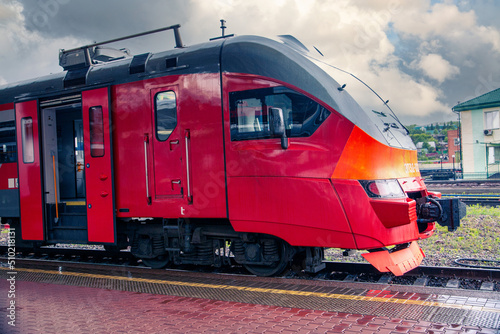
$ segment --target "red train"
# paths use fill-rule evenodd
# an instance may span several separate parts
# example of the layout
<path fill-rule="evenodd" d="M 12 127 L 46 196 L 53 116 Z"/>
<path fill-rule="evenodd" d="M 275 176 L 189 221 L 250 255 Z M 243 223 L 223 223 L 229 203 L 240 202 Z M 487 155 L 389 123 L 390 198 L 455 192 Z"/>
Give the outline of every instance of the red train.
<path fill-rule="evenodd" d="M 164 29 L 174 29 L 177 48 L 159 53 L 134 55 L 95 44 L 59 53 L 64 72 L 0 88 L 0 218 L 16 229 L 16 247 L 36 247 L 58 243 L 103 244 L 107 250 L 127 248 L 146 264 L 155 267 L 184 263 L 220 266 L 233 261 L 243 265 L 252 273 L 265 276 L 277 274 L 293 261 L 309 271 L 321 270 L 325 248 L 367 249 L 365 257 L 381 271 L 390 271 L 399 275 L 419 265 L 424 255 L 414 240 L 430 237 L 437 221 L 453 229 L 458 226 L 463 207 L 456 201 L 443 200 L 428 192 L 418 170 L 416 150 L 404 126 L 386 112 L 365 112 L 341 85 L 289 44 L 252 36 L 220 38 L 199 45 L 183 47 L 177 25 Z"/>

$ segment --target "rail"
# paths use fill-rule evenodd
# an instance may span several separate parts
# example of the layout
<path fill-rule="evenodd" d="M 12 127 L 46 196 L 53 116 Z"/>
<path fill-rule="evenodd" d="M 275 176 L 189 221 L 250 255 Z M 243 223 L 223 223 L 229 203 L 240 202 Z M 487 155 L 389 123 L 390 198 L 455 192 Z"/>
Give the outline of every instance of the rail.
<path fill-rule="evenodd" d="M 493 268 L 453 267 L 436 267 L 420 266 L 400 277 L 396 277 L 389 273 L 379 273 L 371 264 L 365 263 L 333 262 L 325 262 L 326 268 L 318 273 L 313 275 L 298 274 L 301 279 L 339 280 L 346 282 L 361 282 L 391 284 L 416 285 L 435 287 L 440 287 L 431 283 L 431 281 L 441 278 L 445 281 L 460 280 L 463 284 L 459 284 L 460 289 L 475 289 L 470 283 L 474 281 L 480 285 L 499 286 L 500 274 L 500 269 Z M 53 265 L 76 268 L 77 267 L 84 270 L 103 270 L 103 266 L 108 267 L 126 268 L 127 272 L 137 272 L 142 274 L 149 268 L 135 259 L 129 252 L 115 252 L 111 254 L 105 251 L 52 248 L 40 248 L 35 253 L 31 250 L 24 253 L 20 252 L 16 253 L 16 267 L 35 267 L 39 268 Z M 7 246 L 0 246 L 0 264 L 7 262 Z M 236 266 L 232 266 L 222 272 L 243 275 L 247 275 Z M 198 267 L 197 272 L 213 272 L 213 267 Z M 431 284 L 418 284 L 418 279 L 424 278 Z M 297 278 L 294 274 L 288 273 L 286 278 Z M 440 286 L 448 286 L 447 281 Z"/>
<path fill-rule="evenodd" d="M 500 206 L 500 196 L 496 195 L 491 195 L 469 194 L 442 194 L 442 198 L 459 198 L 463 202 L 468 205 L 479 204 L 485 206 Z"/>

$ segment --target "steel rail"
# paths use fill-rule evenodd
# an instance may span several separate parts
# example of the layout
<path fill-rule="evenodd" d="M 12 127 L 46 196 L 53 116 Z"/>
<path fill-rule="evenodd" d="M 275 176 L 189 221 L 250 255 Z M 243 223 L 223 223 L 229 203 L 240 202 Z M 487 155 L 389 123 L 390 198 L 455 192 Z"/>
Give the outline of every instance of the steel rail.
<path fill-rule="evenodd" d="M 442 194 L 442 198 L 459 198 L 463 202 L 468 205 L 472 205 L 479 204 L 483 206 L 500 206 L 500 196 L 492 195 L 465 194 Z"/>
<path fill-rule="evenodd" d="M 134 267 L 143 268 L 137 260 L 128 252 L 117 252 L 111 253 L 101 250 L 90 250 L 59 248 L 42 248 L 36 251 L 24 250 L 25 255 L 16 255 L 16 265 L 18 262 L 29 263 L 66 263 L 80 264 L 88 266 L 107 265 L 115 265 L 119 267 L 136 268 Z M 436 277 L 454 279 L 458 278 L 488 281 L 500 281 L 500 269 L 464 267 L 443 267 L 420 266 L 406 273 L 402 277 Z M 366 263 L 340 262 L 325 261 L 326 268 L 321 271 L 316 275 L 307 276 L 312 279 L 319 276 L 324 276 L 333 273 L 342 273 L 348 275 L 354 275 L 365 274 L 379 276 L 393 276 L 389 273 L 381 273 L 370 264 Z M 3 259 L 7 259 L 7 246 L 0 246 L 0 263 Z M 234 272 L 236 270 L 240 275 L 242 271 L 237 266 L 226 268 L 224 271 Z M 220 268 L 215 269 L 205 265 L 204 269 L 210 272 L 220 272 Z M 201 269 L 197 265 L 196 270 Z M 83 259 L 76 259 L 79 257 Z"/>
<path fill-rule="evenodd" d="M 404 274 L 404 276 L 426 276 L 454 278 L 460 278 L 490 280 L 500 280 L 500 267 L 496 269 L 462 268 L 463 267 L 442 267 L 420 266 Z M 352 274 L 366 273 L 367 274 L 383 274 L 374 268 L 371 264 L 365 263 L 332 262 L 331 262 L 325 262 L 326 266 L 326 271 L 333 272 L 342 272 Z"/>

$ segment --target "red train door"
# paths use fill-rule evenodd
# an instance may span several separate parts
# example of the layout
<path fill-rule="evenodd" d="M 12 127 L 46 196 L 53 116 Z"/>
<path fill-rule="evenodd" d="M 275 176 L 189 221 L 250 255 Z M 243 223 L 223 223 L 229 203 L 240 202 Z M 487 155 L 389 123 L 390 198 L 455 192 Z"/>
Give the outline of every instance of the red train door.
<path fill-rule="evenodd" d="M 187 144 L 186 136 L 183 132 L 179 122 L 179 99 L 177 86 L 165 86 L 167 87 L 158 88 L 151 90 L 151 94 L 153 114 L 153 135 L 151 139 L 153 143 L 154 171 L 154 191 L 155 199 L 159 200 L 163 198 L 181 197 L 185 194 L 189 194 L 188 184 L 185 184 L 183 175 L 182 160 L 185 155 Z"/>
<path fill-rule="evenodd" d="M 40 154 L 39 126 L 38 109 L 38 100 L 24 102 L 15 104 L 18 158 L 20 205 L 22 236 L 23 240 L 44 240 L 43 206 L 42 201 L 41 167 Z"/>
<path fill-rule="evenodd" d="M 109 103 L 109 93 L 108 88 L 101 88 L 82 92 L 83 133 L 84 141 L 86 192 L 88 238 L 88 242 L 105 243 L 115 243 L 115 223 L 114 204 L 113 181 L 112 164 L 111 121 Z"/>

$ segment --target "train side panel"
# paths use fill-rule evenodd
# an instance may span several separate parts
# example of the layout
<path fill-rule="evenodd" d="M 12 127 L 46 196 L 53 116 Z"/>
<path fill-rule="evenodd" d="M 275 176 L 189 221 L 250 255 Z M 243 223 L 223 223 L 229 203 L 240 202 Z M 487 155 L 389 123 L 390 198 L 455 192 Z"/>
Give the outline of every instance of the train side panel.
<path fill-rule="evenodd" d="M 230 220 L 236 231 L 272 234 L 295 246 L 316 246 L 343 248 L 370 249 L 412 241 L 426 236 L 419 234 L 417 223 L 416 202 L 401 191 L 399 198 L 370 198 L 359 181 L 366 180 L 412 178 L 413 184 L 419 176 L 415 151 L 389 147 L 377 141 L 332 109 L 324 122 L 311 134 L 287 139 L 289 147 L 282 148 L 280 138 L 269 138 L 263 139 L 250 137 L 239 140 L 234 131 L 235 119 L 248 125 L 242 130 L 251 132 L 256 129 L 248 119 L 254 119 L 260 130 L 262 118 L 265 126 L 266 111 L 273 107 L 273 99 L 265 96 L 266 105 L 259 106 L 256 100 L 264 101 L 263 97 L 239 99 L 239 106 L 233 106 L 230 98 L 225 100 L 225 110 L 227 159 L 236 167 L 228 171 L 228 183 Z M 259 94 L 259 88 L 266 87 L 278 88 L 282 83 L 251 75 L 235 74 L 224 74 L 224 86 L 229 97 L 233 92 L 246 92 Z M 412 188 L 413 191 L 425 191 L 423 184 L 419 183 L 420 188 Z M 296 126 L 295 120 L 290 120 L 291 127 Z M 292 88 L 302 94 L 298 88 Z M 281 103 L 284 109 L 287 103 Z M 241 131 L 240 123 L 237 131 Z"/>
<path fill-rule="evenodd" d="M 219 74 L 205 74 L 176 75 L 119 85 L 112 87 L 113 105 L 113 128 L 116 199 L 117 217 L 144 217 L 175 218 L 182 217 L 227 218 L 226 207 L 223 140 Z M 170 103 L 175 103 L 176 111 L 171 111 L 170 122 L 165 118 L 166 123 L 162 125 L 162 116 L 155 109 L 160 109 L 164 99 L 171 99 Z"/>
<path fill-rule="evenodd" d="M 276 236 L 295 246 L 357 248 L 346 216 L 343 212 L 341 203 L 329 181 L 320 179 L 283 177 L 230 177 L 228 183 L 231 222 L 236 231 L 263 233 Z"/>
<path fill-rule="evenodd" d="M 231 117 L 235 117 L 232 113 L 228 96 L 233 92 L 251 91 L 257 89 L 282 86 L 283 83 L 256 76 L 239 74 L 224 74 L 225 98 L 225 137 L 227 162 L 233 166 L 228 169 L 228 200 L 230 221 L 236 231 L 262 233 L 274 235 L 293 245 L 356 248 L 348 220 L 344 212 L 338 196 L 331 184 L 330 179 L 332 168 L 338 160 L 353 127 L 352 123 L 340 116 L 333 110 L 321 126 L 310 136 L 289 138 L 289 147 L 285 151 L 281 146 L 279 138 L 238 140 L 231 136 Z M 298 94 L 303 92 L 295 88 Z"/>

